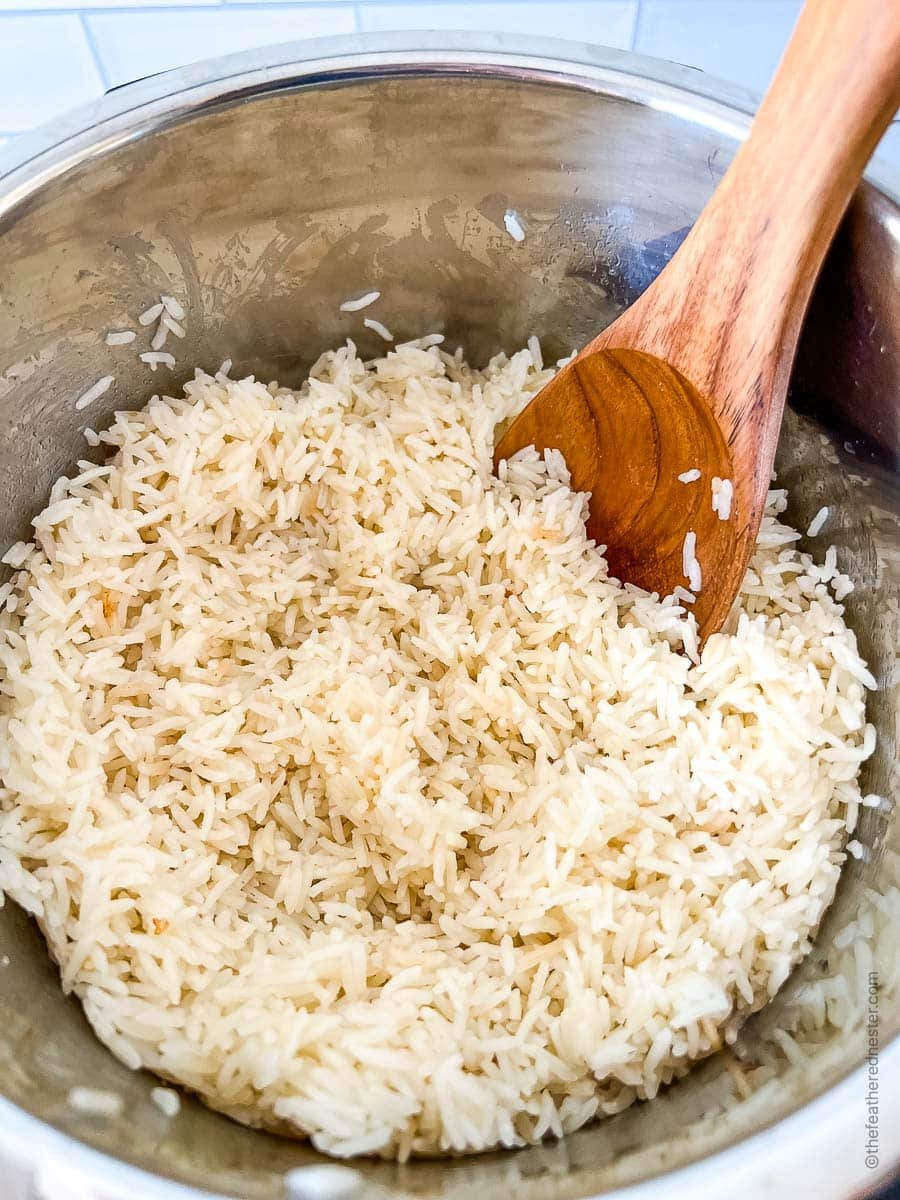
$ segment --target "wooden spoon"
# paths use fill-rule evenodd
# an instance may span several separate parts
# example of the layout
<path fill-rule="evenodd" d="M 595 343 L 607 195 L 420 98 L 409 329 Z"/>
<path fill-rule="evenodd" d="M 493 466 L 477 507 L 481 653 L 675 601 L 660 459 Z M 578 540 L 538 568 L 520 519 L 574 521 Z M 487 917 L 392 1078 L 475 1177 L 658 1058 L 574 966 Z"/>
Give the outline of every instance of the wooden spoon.
<path fill-rule="evenodd" d="M 606 549 L 611 574 L 663 596 L 689 584 L 683 560 L 686 536 L 693 531 L 703 580 L 693 607 L 703 639 L 722 627 L 740 586 L 765 506 L 792 362 L 802 321 L 819 268 L 865 165 L 900 103 L 900 0 L 807 0 L 783 59 L 743 145 L 703 213 L 668 266 L 638 300 L 566 365 L 513 422 L 495 448 L 495 465 L 528 445 L 562 450 L 577 490 L 591 492 L 587 532 Z M 722 520 L 711 507 L 714 476 L 733 484 L 730 518 Z M 696 469 L 702 474 L 696 482 L 681 483 L 677 476 Z"/>

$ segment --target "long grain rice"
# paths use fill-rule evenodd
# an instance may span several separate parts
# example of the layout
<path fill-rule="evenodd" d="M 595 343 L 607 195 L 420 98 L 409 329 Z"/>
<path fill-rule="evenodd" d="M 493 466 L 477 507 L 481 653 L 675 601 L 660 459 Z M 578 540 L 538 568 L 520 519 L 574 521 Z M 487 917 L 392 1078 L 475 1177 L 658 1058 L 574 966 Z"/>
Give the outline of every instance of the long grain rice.
<path fill-rule="evenodd" d="M 385 341 L 389 342 L 394 340 L 392 332 L 381 322 L 373 318 L 364 318 L 363 325 L 376 333 Z"/>
<path fill-rule="evenodd" d="M 683 574 L 688 581 L 690 589 L 695 595 L 700 592 L 702 585 L 702 570 L 696 555 L 696 532 L 691 530 L 686 533 L 683 543 L 682 554 L 682 566 Z"/>
<path fill-rule="evenodd" d="M 76 399 L 74 407 L 76 411 L 81 411 L 86 408 L 96 400 L 103 396 L 115 382 L 115 377 L 111 375 L 106 375 L 99 379 L 88 389 Z"/>
<path fill-rule="evenodd" d="M 712 509 L 722 521 L 728 520 L 731 515 L 733 496 L 733 485 L 731 479 L 722 479 L 714 476 L 711 483 L 712 503 Z"/>
<path fill-rule="evenodd" d="M 152 351 L 139 354 L 140 360 L 149 366 L 153 372 L 159 366 L 166 366 L 170 368 L 174 368 L 176 360 L 172 354 L 165 352 L 157 352 Z"/>
<path fill-rule="evenodd" d="M 112 1118 L 119 1116 L 124 1108 L 124 1100 L 119 1094 L 105 1090 L 86 1087 L 76 1087 L 71 1089 L 68 1094 L 68 1103 L 71 1108 L 85 1115 Z"/>
<path fill-rule="evenodd" d="M 351 313 L 363 310 L 378 300 L 381 296 L 381 292 L 377 290 L 371 290 L 357 298 L 352 298 L 342 302 L 339 307 L 341 312 L 347 312 Z"/>
<path fill-rule="evenodd" d="M 817 512 L 808 526 L 807 533 L 807 537 L 815 537 L 821 532 L 829 516 L 830 511 L 828 506 L 823 506 Z"/>
<path fill-rule="evenodd" d="M 864 714 L 870 676 L 831 589 L 838 572 L 795 549 L 797 534 L 778 520 L 784 493 L 773 493 L 731 630 L 699 647 L 693 614 L 612 580 L 583 526 L 587 497 L 572 492 L 562 455 L 526 450 L 492 472 L 493 430 L 551 378 L 532 348 L 477 371 L 423 339 L 364 365 L 350 346 L 322 356 L 300 392 L 199 374 L 180 398 L 154 398 L 143 412 L 121 412 L 100 439 L 111 459 L 58 483 L 29 543 L 7 551 L 15 611 L 0 609 L 0 887 L 39 919 L 67 990 L 77 993 L 97 1034 L 122 1061 L 174 1079 L 240 1119 L 293 1128 L 333 1155 L 479 1150 L 554 1137 L 647 1096 L 713 1050 L 776 991 L 806 949 L 835 887 L 860 798 L 856 772 L 875 744 Z"/>
<path fill-rule="evenodd" d="M 156 1087 L 151 1090 L 151 1099 L 153 1103 L 166 1117 L 173 1118 L 180 1112 L 181 1101 L 177 1092 L 169 1088 Z"/>
<path fill-rule="evenodd" d="M 167 313 L 177 322 L 183 321 L 186 315 L 186 311 L 183 305 L 174 297 L 168 294 L 160 295 L 160 300 Z"/>
<path fill-rule="evenodd" d="M 156 302 L 143 311 L 138 317 L 138 321 L 141 326 L 149 326 L 159 319 L 163 312 L 165 305 L 161 302 Z"/>
<path fill-rule="evenodd" d="M 507 210 L 504 214 L 504 226 L 508 234 L 517 242 L 522 242 L 525 238 L 525 232 L 517 213 L 513 210 Z"/>

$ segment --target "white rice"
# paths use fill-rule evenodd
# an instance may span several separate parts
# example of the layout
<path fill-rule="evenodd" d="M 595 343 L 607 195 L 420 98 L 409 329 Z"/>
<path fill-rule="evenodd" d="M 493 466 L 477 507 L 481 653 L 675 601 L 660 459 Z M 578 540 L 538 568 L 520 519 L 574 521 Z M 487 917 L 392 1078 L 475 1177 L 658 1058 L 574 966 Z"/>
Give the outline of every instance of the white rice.
<path fill-rule="evenodd" d="M 388 342 L 393 341 L 393 335 L 387 327 L 379 321 L 372 318 L 365 318 L 363 322 L 364 326 L 370 329 L 379 335 L 384 340 Z"/>
<path fill-rule="evenodd" d="M 696 556 L 696 532 L 692 530 L 685 535 L 682 553 L 683 574 L 688 581 L 690 589 L 695 595 L 701 591 L 702 583 L 702 575 L 701 566 Z"/>
<path fill-rule="evenodd" d="M 186 311 L 182 304 L 174 297 L 170 295 L 161 295 L 160 300 L 168 315 L 177 322 L 183 321 L 186 315 Z"/>
<path fill-rule="evenodd" d="M 672 596 L 675 601 L 681 603 L 692 604 L 696 603 L 697 598 L 695 594 L 679 585 L 673 589 Z"/>
<path fill-rule="evenodd" d="M 823 506 L 818 511 L 808 526 L 807 533 L 807 537 L 815 537 L 821 532 L 829 516 L 830 511 L 828 506 Z"/>
<path fill-rule="evenodd" d="M 151 1099 L 153 1103 L 165 1116 L 172 1118 L 180 1112 L 181 1101 L 177 1092 L 169 1088 L 156 1087 L 151 1090 Z"/>
<path fill-rule="evenodd" d="M 199 374 L 179 399 L 154 398 L 143 412 L 121 412 L 101 438 L 111 459 L 55 486 L 48 508 L 34 520 L 34 541 L 7 552 L 17 610 L 0 609 L 0 887 L 39 919 L 67 989 L 77 993 L 98 1036 L 128 1065 L 157 1071 L 242 1119 L 297 1130 L 330 1154 L 409 1154 L 509 1147 L 559 1135 L 647 1096 L 713 1050 L 774 993 L 803 954 L 833 893 L 861 796 L 855 778 L 875 739 L 864 713 L 869 674 L 831 590 L 835 566 L 816 566 L 777 517 L 784 494 L 773 493 L 732 628 L 697 647 L 694 616 L 611 580 L 583 525 L 587 498 L 572 492 L 561 454 L 524 451 L 492 473 L 493 430 L 551 378 L 527 349 L 478 373 L 437 347 L 411 344 L 364 365 L 350 346 L 323 356 L 300 392 Z M 686 548 L 686 576 L 697 566 L 694 541 Z"/>
<path fill-rule="evenodd" d="M 150 342 L 151 351 L 158 352 L 164 347 L 170 333 L 180 339 L 186 337 L 186 330 L 181 323 L 186 315 L 185 309 L 175 297 L 168 295 L 161 295 L 159 302 L 153 304 L 140 314 L 138 321 L 144 327 L 159 321 Z M 158 356 L 153 360 L 142 354 L 141 359 L 150 363 L 151 369 L 155 370 L 157 365 L 163 365 Z M 165 363 L 174 367 L 174 358 L 171 363 Z"/>
<path fill-rule="evenodd" d="M 515 241 L 522 242 L 525 238 L 525 231 L 521 223 L 517 213 L 513 210 L 507 210 L 504 215 L 504 225 L 507 232 Z"/>
<path fill-rule="evenodd" d="M 288 1200 L 349 1200 L 361 1190 L 363 1183 L 361 1174 L 352 1168 L 336 1164 L 317 1164 L 294 1169 L 286 1173 L 284 1179 Z"/>
<path fill-rule="evenodd" d="M 124 1109 L 124 1102 L 122 1097 L 116 1093 L 104 1090 L 87 1087 L 77 1087 L 70 1089 L 68 1095 L 68 1103 L 71 1108 L 86 1115 L 108 1118 L 114 1118 L 120 1115 Z"/>
<path fill-rule="evenodd" d="M 347 312 L 354 312 L 361 311 L 377 301 L 381 297 L 381 292 L 377 290 L 373 290 L 366 293 L 359 298 L 346 300 L 340 306 L 340 311 Z"/>
<path fill-rule="evenodd" d="M 86 391 L 76 399 L 74 407 L 76 411 L 82 411 L 106 393 L 115 381 L 115 377 L 111 375 L 106 375 L 99 379 Z"/>
<path fill-rule="evenodd" d="M 411 341 L 399 344 L 396 348 L 398 351 L 405 348 L 424 349 L 442 345 L 445 341 L 445 335 L 437 333 L 433 333 Z"/>
<path fill-rule="evenodd" d="M 712 509 L 718 516 L 720 520 L 724 521 L 730 518 L 733 499 L 733 485 L 731 480 L 713 477 L 711 489 L 712 499 Z"/>
<path fill-rule="evenodd" d="M 145 309 L 139 316 L 138 321 L 141 326 L 149 326 L 158 320 L 164 311 L 164 304 L 161 302 L 157 302 Z"/>
<path fill-rule="evenodd" d="M 700 479 L 701 475 L 700 469 L 693 468 L 678 475 L 678 480 L 684 484 L 692 483 Z"/>
<path fill-rule="evenodd" d="M 119 331 L 111 331 L 107 333 L 105 340 L 106 344 L 110 346 L 119 346 L 129 344 L 135 340 L 137 335 L 135 331 L 131 330 L 123 330 Z"/>
<path fill-rule="evenodd" d="M 176 360 L 172 354 L 165 352 L 151 352 L 140 353 L 140 360 L 150 366 L 151 370 L 155 371 L 158 366 L 166 366 L 171 368 L 175 367 Z"/>
<path fill-rule="evenodd" d="M 186 335 L 186 331 L 183 325 L 171 316 L 168 312 L 164 312 L 161 318 L 161 325 L 179 339 L 183 339 Z"/>
<path fill-rule="evenodd" d="M 854 896 L 855 915 L 830 941 L 820 946 L 825 961 L 798 986 L 789 985 L 781 1007 L 782 1032 L 791 1032 L 809 1054 L 834 1037 L 834 1029 L 863 1031 L 870 1019 L 872 1011 L 869 973 L 877 964 L 879 998 L 882 1012 L 894 1011 L 900 982 L 900 857 L 886 845 L 882 850 L 878 890 L 868 887 L 858 888 Z M 857 843 L 857 848 L 865 857 L 869 852 Z M 761 1090 L 754 1099 L 766 1102 Z M 845 819 L 852 829 L 852 811 Z M 774 1065 L 765 1068 L 774 1077 Z"/>

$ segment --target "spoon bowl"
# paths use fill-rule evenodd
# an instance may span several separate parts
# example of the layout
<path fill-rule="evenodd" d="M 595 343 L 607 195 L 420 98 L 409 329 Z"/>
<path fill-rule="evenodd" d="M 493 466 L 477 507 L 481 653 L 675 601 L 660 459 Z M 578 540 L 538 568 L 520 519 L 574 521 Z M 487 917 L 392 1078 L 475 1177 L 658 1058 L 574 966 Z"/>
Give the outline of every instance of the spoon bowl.
<path fill-rule="evenodd" d="M 710 405 L 677 369 L 656 356 L 634 349 L 612 349 L 589 352 L 561 371 L 511 424 L 495 449 L 495 465 L 523 446 L 560 450 L 565 457 L 574 490 L 590 492 L 587 532 L 605 551 L 611 576 L 688 602 L 702 627 L 715 628 L 723 622 L 730 606 L 729 589 L 736 593 L 744 569 L 732 552 L 743 506 L 733 497 L 727 520 L 722 520 L 712 506 L 712 480 L 730 481 L 734 472 L 731 453 Z M 704 547 L 703 568 L 684 569 L 694 543 Z M 703 571 L 725 585 L 703 589 Z"/>
<path fill-rule="evenodd" d="M 738 593 L 765 507 L 790 373 L 803 319 L 819 268 L 869 157 L 900 104 L 900 4 L 883 0 L 807 0 L 781 63 L 746 140 L 706 208 L 669 264 L 638 300 L 566 365 L 513 422 L 495 448 L 495 466 L 527 445 L 563 452 L 576 489 L 590 493 L 588 532 L 605 550 L 612 575 L 662 596 L 689 589 L 693 599 L 677 593 L 694 610 L 701 640 L 720 629 Z M 724 485 L 728 499 L 715 494 Z"/>

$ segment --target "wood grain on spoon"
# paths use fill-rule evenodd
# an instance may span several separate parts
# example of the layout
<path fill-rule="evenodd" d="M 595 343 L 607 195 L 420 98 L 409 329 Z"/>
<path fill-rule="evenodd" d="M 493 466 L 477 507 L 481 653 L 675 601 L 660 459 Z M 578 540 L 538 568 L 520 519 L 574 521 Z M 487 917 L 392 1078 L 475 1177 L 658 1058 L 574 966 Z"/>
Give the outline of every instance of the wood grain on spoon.
<path fill-rule="evenodd" d="M 495 465 L 529 444 L 563 451 L 576 489 L 591 492 L 588 532 L 607 549 L 611 574 L 665 596 L 688 584 L 681 559 L 685 535 L 693 529 L 704 583 L 694 608 L 703 638 L 721 628 L 739 588 L 764 509 L 793 357 L 813 285 L 843 212 L 879 139 L 900 104 L 900 0 L 807 0 L 788 48 L 746 140 L 713 197 L 670 264 L 639 299 L 596 338 L 517 417 L 496 446 Z M 731 519 L 721 521 L 712 508 L 712 477 L 733 481 Z M 696 467 L 701 479 L 685 485 L 677 476 Z"/>

